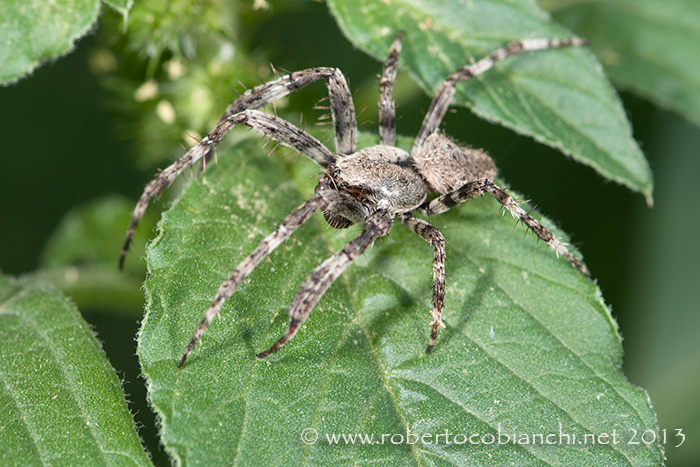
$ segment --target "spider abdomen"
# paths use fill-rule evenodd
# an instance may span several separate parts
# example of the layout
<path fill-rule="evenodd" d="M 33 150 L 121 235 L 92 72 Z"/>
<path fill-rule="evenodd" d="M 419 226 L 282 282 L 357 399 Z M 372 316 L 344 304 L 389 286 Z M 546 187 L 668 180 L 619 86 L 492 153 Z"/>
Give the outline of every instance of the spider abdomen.
<path fill-rule="evenodd" d="M 416 165 L 432 191 L 442 195 L 450 192 L 469 182 L 483 178 L 494 179 L 497 174 L 497 170 L 493 160 L 484 150 L 461 146 L 440 131 L 434 131 L 426 140 L 420 151 L 415 157 Z"/>

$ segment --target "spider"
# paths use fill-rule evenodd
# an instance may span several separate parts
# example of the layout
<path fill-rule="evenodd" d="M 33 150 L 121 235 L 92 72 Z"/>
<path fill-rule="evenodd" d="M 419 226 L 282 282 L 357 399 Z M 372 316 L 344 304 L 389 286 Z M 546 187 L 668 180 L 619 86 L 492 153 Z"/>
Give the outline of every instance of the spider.
<path fill-rule="evenodd" d="M 584 39 L 524 39 L 497 50 L 488 56 L 449 75 L 436 92 L 409 153 L 395 146 L 395 105 L 392 94 L 403 35 L 400 33 L 391 45 L 380 82 L 379 117 L 380 144 L 357 150 L 356 145 L 357 126 L 351 93 L 344 75 L 336 68 L 312 68 L 292 73 L 246 91 L 228 107 L 212 131 L 178 160 L 157 175 L 146 187 L 134 210 L 121 253 L 120 268 L 139 220 L 144 213 L 151 198 L 157 195 L 186 168 L 202 158 L 206 159 L 229 131 L 238 124 L 246 125 L 313 160 L 324 169 L 313 196 L 291 212 L 277 229 L 262 240 L 258 247 L 244 259 L 221 285 L 189 343 L 178 365 L 181 367 L 212 320 L 218 315 L 225 300 L 231 296 L 256 266 L 317 211 L 321 211 L 329 226 L 340 229 L 356 224 L 364 225 L 362 232 L 339 251 L 327 259 L 303 282 L 289 308 L 290 321 L 287 330 L 269 349 L 256 355 L 263 358 L 277 351 L 294 336 L 329 287 L 357 257 L 364 253 L 377 239 L 389 234 L 395 217 L 434 248 L 431 334 L 426 352 L 433 350 L 439 329 L 445 327 L 442 317 L 445 294 L 445 240 L 441 232 L 429 223 L 412 215 L 416 210 L 427 216 L 443 213 L 458 204 L 486 193 L 496 198 L 513 217 L 520 220 L 559 255 L 563 256 L 586 276 L 590 276 L 588 269 L 549 230 L 523 210 L 505 190 L 494 183 L 497 170 L 491 157 L 482 150 L 459 145 L 438 128 L 455 93 L 455 85 L 484 73 L 505 58 L 521 52 L 587 44 Z M 324 80 L 329 94 L 330 106 L 335 132 L 335 154 L 305 131 L 276 116 L 256 110 L 318 80 Z M 437 196 L 428 200 L 429 193 Z"/>

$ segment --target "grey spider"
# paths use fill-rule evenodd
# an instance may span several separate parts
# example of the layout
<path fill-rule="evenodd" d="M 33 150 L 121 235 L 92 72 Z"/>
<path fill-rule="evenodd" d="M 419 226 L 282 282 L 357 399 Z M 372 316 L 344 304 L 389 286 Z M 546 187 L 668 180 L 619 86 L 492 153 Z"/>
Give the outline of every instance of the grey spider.
<path fill-rule="evenodd" d="M 302 284 L 289 309 L 290 323 L 282 337 L 267 350 L 256 355 L 261 359 L 277 351 L 294 336 L 333 281 L 378 238 L 389 234 L 395 217 L 434 247 L 433 269 L 432 328 L 427 352 L 431 352 L 440 327 L 445 327 L 442 318 L 445 293 L 445 240 L 440 231 L 424 220 L 414 217 L 412 212 L 416 210 L 428 216 L 442 213 L 462 202 L 486 193 L 495 197 L 512 216 L 520 220 L 557 253 L 565 257 L 587 277 L 589 270 L 546 228 L 524 211 L 508 193 L 493 182 L 497 172 L 494 162 L 485 151 L 458 145 L 438 129 L 454 94 L 456 83 L 478 76 L 493 67 L 495 63 L 520 52 L 586 44 L 584 39 L 526 39 L 514 42 L 484 58 L 449 75 L 437 91 L 425 116 L 410 153 L 395 147 L 395 106 L 392 95 L 402 37 L 400 33 L 393 43 L 384 65 L 380 84 L 379 125 L 380 144 L 356 150 L 357 127 L 352 97 L 344 75 L 336 68 L 312 68 L 290 74 L 248 90 L 229 106 L 212 131 L 178 160 L 157 175 L 146 187 L 134 210 L 120 256 L 120 269 L 137 224 L 144 213 L 151 198 L 157 195 L 187 167 L 210 154 L 229 131 L 238 124 L 244 124 L 306 156 L 324 168 L 313 196 L 291 212 L 277 229 L 261 241 L 258 247 L 238 265 L 229 278 L 222 283 L 188 345 L 178 367 L 182 366 L 197 342 L 223 305 L 254 268 L 318 210 L 322 211 L 326 221 L 334 228 L 345 228 L 352 224 L 365 224 L 361 233 L 338 252 L 323 262 Z M 321 78 L 326 81 L 335 133 L 335 154 L 311 135 L 278 117 L 257 110 Z M 431 192 L 438 195 L 429 201 L 428 196 Z"/>

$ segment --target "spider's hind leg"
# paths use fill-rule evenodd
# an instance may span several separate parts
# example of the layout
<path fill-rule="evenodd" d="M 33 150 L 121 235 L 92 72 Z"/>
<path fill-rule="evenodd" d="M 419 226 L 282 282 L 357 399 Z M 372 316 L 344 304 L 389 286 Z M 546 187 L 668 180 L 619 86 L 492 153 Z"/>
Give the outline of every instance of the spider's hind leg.
<path fill-rule="evenodd" d="M 392 216 L 385 211 L 377 211 L 368 218 L 362 232 L 341 250 L 323 262 L 302 284 L 289 309 L 290 321 L 288 328 L 280 339 L 267 350 L 258 354 L 257 357 L 262 358 L 278 351 L 283 345 L 294 337 L 299 328 L 308 317 L 311 311 L 334 281 L 344 272 L 351 263 L 371 246 L 377 238 L 387 235 L 391 228 Z"/>
<path fill-rule="evenodd" d="M 452 191 L 432 200 L 422 211 L 427 215 L 432 215 L 444 212 L 458 204 L 485 193 L 489 194 L 499 201 L 504 208 L 510 212 L 513 217 L 521 221 L 559 255 L 566 257 L 572 265 L 581 271 L 585 276 L 590 277 L 590 273 L 587 267 L 567 249 L 566 245 L 556 238 L 552 232 L 522 209 L 514 199 L 503 189 L 487 178 L 480 179 L 471 181 Z"/>
<path fill-rule="evenodd" d="M 420 130 L 414 141 L 414 145 L 411 152 L 412 156 L 420 153 L 425 140 L 439 127 L 448 109 L 456 90 L 456 84 L 461 81 L 465 81 L 480 75 L 493 67 L 496 63 L 509 57 L 523 52 L 573 46 L 583 46 L 587 44 L 586 40 L 577 38 L 563 39 L 551 39 L 531 38 L 513 42 L 502 48 L 498 49 L 489 55 L 474 63 L 466 66 L 448 76 L 437 90 L 425 116 Z"/>

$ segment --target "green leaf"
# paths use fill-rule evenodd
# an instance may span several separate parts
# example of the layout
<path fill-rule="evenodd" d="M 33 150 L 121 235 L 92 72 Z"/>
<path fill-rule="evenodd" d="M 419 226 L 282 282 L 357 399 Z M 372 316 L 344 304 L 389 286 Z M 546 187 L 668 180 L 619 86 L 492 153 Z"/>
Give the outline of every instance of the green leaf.
<path fill-rule="evenodd" d="M 131 251 L 133 259 L 126 264 L 125 271 L 121 272 L 116 268 L 119 246 L 123 240 L 123 226 L 128 224 L 134 204 L 122 196 L 111 195 L 91 202 L 68 212 L 49 239 L 41 257 L 41 268 L 32 274 L 32 278 L 49 282 L 76 301 L 83 310 L 99 308 L 141 314 L 143 309 L 143 295 L 139 288 L 145 276 L 145 261 L 137 261 L 143 254 L 147 238 L 151 235 L 155 226 L 155 211 L 150 212 L 143 220 L 135 236 Z"/>
<path fill-rule="evenodd" d="M 606 72 L 617 86 L 629 90 L 681 114 L 696 124 L 700 126 L 700 62 L 697 58 L 697 45 L 700 41 L 700 3 L 695 0 L 667 0 L 663 2 L 652 0 L 619 0 L 615 1 L 593 1 L 577 2 L 565 1 L 543 2 L 551 8 L 555 18 L 579 34 L 591 39 L 591 47 L 605 67 Z"/>
<path fill-rule="evenodd" d="M 619 100 L 593 56 L 586 49 L 562 49 L 536 52 L 510 58 L 476 79 L 459 85 L 453 104 L 468 106 L 479 116 L 512 129 L 560 150 L 576 160 L 593 168 L 604 176 L 643 194 L 651 205 L 653 186 L 650 168 L 632 135 L 631 129 Z M 399 62 L 412 73 L 430 95 L 449 74 L 515 40 L 533 37 L 570 37 L 574 34 L 554 24 L 529 0 L 498 2 L 490 0 L 424 2 L 417 0 L 400 0 L 389 2 L 378 0 L 329 0 L 328 5 L 346 36 L 358 47 L 380 60 L 384 60 L 391 42 L 400 30 L 405 31 L 404 50 Z"/>
<path fill-rule="evenodd" d="M 0 76 L 0 84 L 9 84 L 32 72 L 35 68 L 45 61 L 64 55 L 73 49 L 75 42 L 92 28 L 98 17 L 101 2 L 97 0 L 61 0 L 49 2 L 41 0 L 3 0 L 2 13 L 0 17 Z"/>
<path fill-rule="evenodd" d="M 111 195 L 96 199 L 67 213 L 48 241 L 41 258 L 41 267 L 46 268 L 54 268 L 63 266 L 88 264 L 93 265 L 101 265 L 117 270 L 115 256 L 118 256 L 119 246 L 123 239 L 123 226 L 129 222 L 133 209 L 133 202 L 121 196 Z M 125 266 L 132 275 L 141 275 L 142 269 L 138 259 L 143 253 L 147 239 L 151 236 L 155 223 L 155 214 L 149 214 L 140 225 L 139 229 L 136 233 L 132 248 L 135 258 Z"/>
<path fill-rule="evenodd" d="M 69 300 L 49 286 L 0 276 L 0 418 L 0 465 L 150 465 L 149 457 L 142 448 L 118 378 L 89 327 Z"/>
<path fill-rule="evenodd" d="M 629 383 L 621 372 L 621 344 L 616 325 L 595 284 L 549 250 L 500 213 L 499 204 L 489 197 L 476 199 L 430 221 L 446 236 L 448 281 L 445 314 L 447 328 L 440 333 L 434 352 L 427 355 L 433 248 L 400 224 L 355 262 L 328 291 L 295 338 L 279 352 L 262 361 L 254 357 L 280 337 L 289 322 L 286 310 L 297 288 L 309 272 L 361 230 L 356 225 L 344 231 L 330 230 L 318 213 L 255 270 L 223 308 L 220 319 L 213 322 L 181 370 L 176 364 L 221 283 L 241 260 L 313 191 L 315 166 L 302 159 L 288 166 L 278 154 L 268 157 L 255 137 L 230 150 L 219 150 L 219 162 L 191 184 L 160 221 L 160 233 L 148 249 L 147 312 L 140 331 L 138 352 L 149 387 L 150 400 L 160 419 L 163 445 L 176 462 L 209 465 L 236 462 L 242 465 L 282 465 L 293 459 L 312 465 L 379 463 L 385 465 L 488 465 L 649 466 L 662 464 L 664 450 L 657 444 L 628 445 L 631 430 L 657 432 L 656 418 L 645 392 Z M 472 444 L 455 435 L 496 435 L 501 433 L 556 437 L 554 444 Z M 396 436 L 376 445 L 334 445 L 325 436 L 336 433 Z M 618 444 L 566 444 L 559 434 L 582 435 L 592 433 L 601 440 L 616 433 Z M 319 441 L 308 446 L 300 439 L 305 429 L 314 429 Z M 407 432 L 419 436 L 394 445 Z M 435 435 L 449 433 L 451 445 Z"/>

